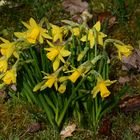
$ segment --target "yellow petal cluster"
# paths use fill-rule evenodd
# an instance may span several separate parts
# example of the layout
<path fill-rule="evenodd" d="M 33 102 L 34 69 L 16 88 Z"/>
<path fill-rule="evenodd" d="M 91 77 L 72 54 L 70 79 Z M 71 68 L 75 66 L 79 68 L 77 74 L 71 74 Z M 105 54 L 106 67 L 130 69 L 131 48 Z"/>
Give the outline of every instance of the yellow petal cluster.
<path fill-rule="evenodd" d="M 99 20 L 98 22 L 92 27 L 96 29 L 97 33 L 96 39 L 95 37 L 93 29 L 89 29 L 88 32 L 88 34 L 83 36 L 80 40 L 84 42 L 89 41 L 90 45 L 90 48 L 93 48 L 95 44 L 95 38 L 97 42 L 97 44 L 101 44 L 99 45 L 103 46 L 103 38 L 104 38 L 108 35 L 103 34 L 105 33 L 100 32 L 101 26 L 101 24 Z"/>
<path fill-rule="evenodd" d="M 61 43 L 63 38 L 63 37 L 67 32 L 67 31 L 64 27 L 60 27 L 56 25 L 52 24 L 51 25 L 52 29 L 51 30 L 52 32 L 53 42 L 55 42 L 59 40 Z"/>
<path fill-rule="evenodd" d="M 128 57 L 132 52 L 133 48 L 131 45 L 122 45 L 114 43 L 115 47 L 116 46 L 118 54 L 118 58 L 121 60 L 122 60 L 122 56 Z"/>
<path fill-rule="evenodd" d="M 79 35 L 80 37 L 80 28 L 79 27 L 75 27 L 71 29 L 71 31 L 73 34 L 73 35 L 78 37 Z"/>
<path fill-rule="evenodd" d="M 16 83 L 16 79 L 17 73 L 16 75 L 16 70 L 17 69 L 13 68 L 10 70 L 6 71 L 6 72 L 3 78 L 2 79 L 4 83 L 8 85 L 11 84 L 15 84 Z"/>
<path fill-rule="evenodd" d="M 47 58 L 52 61 L 53 61 L 53 70 L 55 71 L 59 68 L 60 62 L 61 60 L 64 64 L 65 62 L 65 61 L 63 57 L 66 57 L 70 55 L 72 53 L 70 51 L 66 50 L 65 49 L 65 45 L 60 46 L 56 46 L 52 44 L 52 43 L 48 41 L 48 43 L 50 46 L 50 48 L 45 48 L 46 51 L 48 51 L 47 54 Z"/>
<path fill-rule="evenodd" d="M 28 42 L 32 44 L 34 44 L 38 41 L 42 44 L 44 42 L 44 38 L 48 39 L 52 39 L 51 36 L 50 37 L 47 33 L 49 32 L 47 30 L 43 28 L 38 24 L 36 22 L 33 18 L 30 18 L 29 23 L 29 24 L 25 22 L 22 22 L 24 26 L 28 29 L 27 31 L 22 33 L 20 32 L 16 32 L 14 33 L 16 37 L 23 39 L 27 39 Z"/>
<path fill-rule="evenodd" d="M 109 96 L 110 94 L 110 92 L 107 88 L 107 86 L 109 86 L 115 82 L 116 82 L 116 80 L 112 81 L 108 80 L 103 80 L 102 78 L 98 78 L 97 80 L 97 84 L 93 89 L 91 92 L 92 95 L 93 93 L 93 97 L 94 99 L 99 91 L 102 98 L 104 98 Z"/>
<path fill-rule="evenodd" d="M 10 41 L 5 39 L 1 37 L 0 38 L 3 42 L 4 43 L 0 44 L 0 50 L 1 54 L 7 58 L 7 59 L 11 57 L 13 55 L 17 58 L 19 58 L 19 55 L 17 50 L 16 49 L 15 43 L 14 42 L 10 42 Z"/>

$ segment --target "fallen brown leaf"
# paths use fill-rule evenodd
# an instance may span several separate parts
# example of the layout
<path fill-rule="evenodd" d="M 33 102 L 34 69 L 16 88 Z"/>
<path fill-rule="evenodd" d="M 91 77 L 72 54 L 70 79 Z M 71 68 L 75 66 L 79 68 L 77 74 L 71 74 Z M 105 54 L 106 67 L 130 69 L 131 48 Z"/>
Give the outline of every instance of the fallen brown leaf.
<path fill-rule="evenodd" d="M 65 129 L 60 132 L 61 138 L 61 140 L 63 140 L 67 137 L 69 137 L 73 135 L 71 134 L 75 131 L 76 125 L 74 124 L 70 124 L 72 125 L 68 125 Z"/>
<path fill-rule="evenodd" d="M 33 133 L 39 131 L 42 127 L 40 123 L 33 123 L 35 124 L 30 124 L 28 127 L 28 132 Z"/>
<path fill-rule="evenodd" d="M 133 124 L 131 127 L 132 131 L 136 133 L 140 133 L 140 125 L 138 124 Z"/>
<path fill-rule="evenodd" d="M 133 54 L 132 54 L 128 57 L 123 57 L 122 62 L 123 62 L 122 69 L 123 70 L 129 71 L 130 69 L 134 69 L 138 72 L 140 72 L 140 48 L 139 49 L 135 49 L 133 52 Z"/>
<path fill-rule="evenodd" d="M 111 122 L 109 117 L 108 116 L 106 117 L 102 120 L 99 130 L 99 133 L 107 136 L 108 135 L 110 135 L 111 131 Z"/>
<path fill-rule="evenodd" d="M 119 106 L 122 111 L 126 113 L 129 112 L 133 112 L 139 110 L 140 110 L 140 95 L 135 95 L 131 96 L 127 96 L 123 99 L 120 101 Z"/>
<path fill-rule="evenodd" d="M 130 80 L 129 76 L 127 76 L 121 77 L 123 76 L 119 77 L 119 80 L 118 80 L 120 84 L 123 84 L 121 85 L 125 84 L 125 83 L 130 81 Z"/>
<path fill-rule="evenodd" d="M 81 13 L 86 10 L 88 10 L 88 3 L 87 2 L 83 2 L 80 0 L 64 0 L 62 4 L 62 5 L 67 12 L 70 12 L 71 15 L 78 14 L 76 13 Z"/>

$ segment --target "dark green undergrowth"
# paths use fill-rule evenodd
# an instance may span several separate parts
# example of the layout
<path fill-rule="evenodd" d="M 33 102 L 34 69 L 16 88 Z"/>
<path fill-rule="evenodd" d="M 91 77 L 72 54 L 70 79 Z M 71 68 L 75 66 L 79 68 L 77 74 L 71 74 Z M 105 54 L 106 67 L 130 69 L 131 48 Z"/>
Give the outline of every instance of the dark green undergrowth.
<path fill-rule="evenodd" d="M 46 119 L 43 111 L 35 106 L 28 103 L 24 101 L 19 100 L 18 98 L 10 99 L 4 103 L 3 104 L 4 99 L 1 97 L 5 95 L 1 95 L 0 100 L 0 140 L 31 140 L 29 139 L 36 140 L 60 140 L 60 136 L 58 132 L 53 129 Z M 104 118 L 102 119 L 108 118 L 109 123 L 105 121 L 101 122 L 99 130 L 98 134 L 95 136 L 91 128 L 83 127 L 84 126 L 79 126 L 76 122 L 76 120 L 71 119 L 69 123 L 75 123 L 76 125 L 76 130 L 72 133 L 74 135 L 71 137 L 65 139 L 68 140 L 90 140 L 94 139 L 101 140 L 139 140 L 140 138 L 140 132 L 139 134 L 140 128 L 140 111 L 136 112 L 124 113 L 117 110 L 117 111 L 118 112 L 109 114 Z M 102 131 L 100 129 L 104 129 L 101 127 L 105 127 L 106 125 L 106 130 Z M 67 125 L 69 124 L 65 124 L 65 128 Z M 40 125 L 39 129 L 38 125 Z"/>

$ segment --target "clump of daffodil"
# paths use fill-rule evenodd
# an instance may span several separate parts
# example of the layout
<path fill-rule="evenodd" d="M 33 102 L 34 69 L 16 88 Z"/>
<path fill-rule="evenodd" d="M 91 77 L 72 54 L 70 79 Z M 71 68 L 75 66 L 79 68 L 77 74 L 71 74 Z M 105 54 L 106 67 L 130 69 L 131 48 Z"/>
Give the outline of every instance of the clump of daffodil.
<path fill-rule="evenodd" d="M 15 84 L 16 83 L 16 79 L 17 73 L 16 72 L 16 68 L 15 67 L 7 71 L 6 72 L 4 75 L 4 77 L 2 79 L 4 83 L 8 85 L 11 84 Z"/>
<path fill-rule="evenodd" d="M 128 57 L 132 52 L 133 48 L 131 45 L 122 45 L 114 43 L 115 47 L 116 46 L 118 54 L 118 58 L 121 60 L 122 60 L 122 56 Z"/>
<path fill-rule="evenodd" d="M 7 58 L 4 56 L 0 58 L 0 72 L 6 72 L 8 67 L 8 65 Z"/>
<path fill-rule="evenodd" d="M 103 46 L 103 39 L 108 35 L 103 34 L 105 33 L 100 32 L 101 28 L 101 24 L 99 20 L 93 27 L 93 28 L 88 30 L 88 34 L 83 36 L 80 40 L 84 42 L 89 41 L 90 45 L 90 49 L 91 47 L 92 49 L 95 44 L 95 41 L 97 41 L 97 44 L 101 44 L 99 45 Z M 96 36 L 95 34 L 96 31 Z"/>
<path fill-rule="evenodd" d="M 65 45 L 59 46 L 61 45 L 58 45 L 56 46 L 51 43 L 52 42 L 47 41 L 50 47 L 51 48 L 45 48 L 46 51 L 48 51 L 47 54 L 47 58 L 52 61 L 53 61 L 53 70 L 55 71 L 59 68 L 60 64 L 60 62 L 61 60 L 64 64 L 65 62 L 65 61 L 63 57 L 66 57 L 70 55 L 72 53 L 70 51 L 66 50 L 65 49 Z"/>
<path fill-rule="evenodd" d="M 52 28 L 51 30 L 52 32 L 53 42 L 55 42 L 59 40 L 61 42 L 62 42 L 63 36 L 68 32 L 66 28 L 64 27 L 60 27 L 56 25 L 52 24 L 50 24 Z"/>
<path fill-rule="evenodd" d="M 51 36 L 48 35 L 48 31 L 45 29 L 40 26 L 42 25 L 37 24 L 35 20 L 32 18 L 30 18 L 29 23 L 29 24 L 25 22 L 22 22 L 23 24 L 28 30 L 22 33 L 23 32 L 15 32 L 15 36 L 22 39 L 27 39 L 28 42 L 32 44 L 35 44 L 37 40 L 38 41 L 42 44 L 44 40 L 44 38 L 48 39 L 52 39 Z"/>
<path fill-rule="evenodd" d="M 17 58 L 19 58 L 19 55 L 16 47 L 15 42 L 10 42 L 10 41 L 5 39 L 1 37 L 0 38 L 1 39 L 3 43 L 1 44 L 0 45 L 0 50 L 1 54 L 7 58 L 7 59 L 11 57 L 13 55 Z"/>
<path fill-rule="evenodd" d="M 117 81 L 115 80 L 112 81 L 108 80 L 104 80 L 100 77 L 98 77 L 97 80 L 97 84 L 96 85 L 91 92 L 92 95 L 93 93 L 93 98 L 95 98 L 98 92 L 99 93 L 100 92 L 101 97 L 104 98 L 109 96 L 110 94 L 110 92 L 107 88 L 107 86 L 109 86 Z"/>

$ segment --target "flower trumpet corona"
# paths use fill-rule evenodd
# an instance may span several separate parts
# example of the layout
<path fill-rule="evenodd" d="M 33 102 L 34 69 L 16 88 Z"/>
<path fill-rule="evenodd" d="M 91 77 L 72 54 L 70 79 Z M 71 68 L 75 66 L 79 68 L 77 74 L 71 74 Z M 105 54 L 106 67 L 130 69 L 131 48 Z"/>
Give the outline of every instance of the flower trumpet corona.
<path fill-rule="evenodd" d="M 58 92 L 62 94 L 66 91 L 66 83 L 65 82 L 61 84 L 58 89 Z"/>
<path fill-rule="evenodd" d="M 86 68 L 82 66 L 74 70 L 74 72 L 70 75 L 68 79 L 73 83 L 75 83 L 80 76 L 86 71 Z"/>
<path fill-rule="evenodd" d="M 109 86 L 117 81 L 115 80 L 112 81 L 108 80 L 103 80 L 103 79 L 98 77 L 97 80 L 97 84 L 93 89 L 91 92 L 92 95 L 93 93 L 93 97 L 94 99 L 99 91 L 102 98 L 104 98 L 109 96 L 110 94 L 110 92 L 107 88 L 107 86 Z"/>

